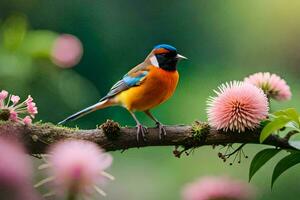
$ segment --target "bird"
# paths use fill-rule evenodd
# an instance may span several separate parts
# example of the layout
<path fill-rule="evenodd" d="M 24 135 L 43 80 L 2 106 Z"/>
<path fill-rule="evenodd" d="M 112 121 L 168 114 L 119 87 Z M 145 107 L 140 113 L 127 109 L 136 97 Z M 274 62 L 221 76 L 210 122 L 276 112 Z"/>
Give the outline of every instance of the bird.
<path fill-rule="evenodd" d="M 133 68 L 111 87 L 108 93 L 95 104 L 88 107 L 70 116 L 57 124 L 63 124 L 69 121 L 75 120 L 87 114 L 97 110 L 116 105 L 121 106 L 127 109 L 135 121 L 137 129 L 136 134 L 136 140 L 139 142 L 142 138 L 144 142 L 147 141 L 146 134 L 148 129 L 140 123 L 135 114 L 136 111 L 143 112 L 154 121 L 159 131 L 159 139 L 161 139 L 167 135 L 165 127 L 158 119 L 154 117 L 150 111 L 153 108 L 168 100 L 173 94 L 177 86 L 179 78 L 179 74 L 177 70 L 177 65 L 179 60 L 187 59 L 186 57 L 178 53 L 176 48 L 168 44 L 159 44 L 154 47 L 145 59 L 145 60 Z"/>

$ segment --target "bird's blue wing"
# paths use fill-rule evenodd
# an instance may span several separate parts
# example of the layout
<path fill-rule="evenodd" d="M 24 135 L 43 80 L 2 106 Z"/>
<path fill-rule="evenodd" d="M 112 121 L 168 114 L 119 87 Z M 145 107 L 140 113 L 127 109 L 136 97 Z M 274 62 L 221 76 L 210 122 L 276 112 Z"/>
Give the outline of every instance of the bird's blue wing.
<path fill-rule="evenodd" d="M 127 74 L 123 77 L 122 81 L 128 85 L 130 87 L 137 86 L 135 85 L 140 85 L 140 84 L 144 79 L 148 73 L 148 71 L 139 71 L 137 72 L 136 72 L 132 74 Z"/>
<path fill-rule="evenodd" d="M 102 101 L 109 98 L 114 96 L 121 92 L 126 90 L 132 87 L 140 85 L 147 75 L 149 73 L 148 70 L 140 68 L 141 69 L 131 70 L 130 72 L 123 76 L 124 77 L 115 84 L 112 87 L 106 96 L 101 99 L 100 101 Z"/>

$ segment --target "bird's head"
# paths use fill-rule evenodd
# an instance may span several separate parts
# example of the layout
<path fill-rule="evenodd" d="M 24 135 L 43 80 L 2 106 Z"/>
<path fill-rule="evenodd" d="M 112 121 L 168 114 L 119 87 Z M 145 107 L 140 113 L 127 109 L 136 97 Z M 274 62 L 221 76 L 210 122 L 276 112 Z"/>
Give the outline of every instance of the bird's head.
<path fill-rule="evenodd" d="M 161 68 L 165 70 L 172 71 L 176 70 L 176 67 L 179 60 L 183 59 L 187 59 L 187 58 L 179 54 L 178 53 L 176 48 L 170 45 L 164 44 L 159 44 L 161 45 L 156 45 L 150 54 L 150 55 L 146 58 L 150 60 L 151 64 L 157 67 Z"/>

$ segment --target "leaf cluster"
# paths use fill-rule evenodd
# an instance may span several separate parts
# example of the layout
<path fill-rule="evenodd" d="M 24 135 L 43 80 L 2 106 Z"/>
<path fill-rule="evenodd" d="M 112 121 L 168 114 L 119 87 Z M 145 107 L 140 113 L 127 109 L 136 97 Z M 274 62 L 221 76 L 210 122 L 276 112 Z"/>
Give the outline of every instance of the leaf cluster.
<path fill-rule="evenodd" d="M 287 109 L 278 111 L 274 113 L 269 115 L 269 119 L 265 123 L 265 125 L 260 135 L 260 142 L 263 143 L 270 135 L 274 134 L 280 137 L 286 138 L 291 146 L 295 148 L 295 150 L 290 150 L 288 155 L 282 158 L 275 166 L 273 171 L 271 183 L 272 188 L 279 176 L 292 167 L 300 163 L 300 117 L 298 112 L 293 108 L 289 108 Z M 275 148 L 267 148 L 257 153 L 253 159 L 250 166 L 249 173 L 249 182 L 259 169 L 280 152 L 283 149 Z"/>

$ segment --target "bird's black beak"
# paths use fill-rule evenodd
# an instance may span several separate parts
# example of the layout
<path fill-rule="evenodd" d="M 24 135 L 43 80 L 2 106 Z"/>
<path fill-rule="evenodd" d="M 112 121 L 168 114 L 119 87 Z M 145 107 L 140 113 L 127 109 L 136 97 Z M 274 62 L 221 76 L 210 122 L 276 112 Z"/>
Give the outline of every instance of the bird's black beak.
<path fill-rule="evenodd" d="M 179 60 L 183 60 L 184 58 L 184 60 L 188 59 L 188 58 L 182 55 L 178 54 L 177 54 L 176 58 Z"/>

